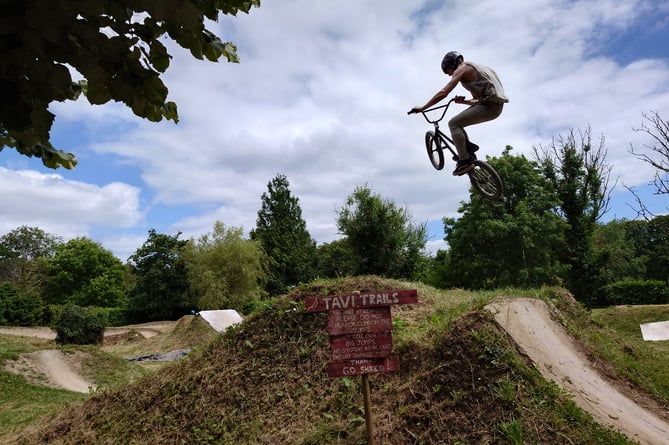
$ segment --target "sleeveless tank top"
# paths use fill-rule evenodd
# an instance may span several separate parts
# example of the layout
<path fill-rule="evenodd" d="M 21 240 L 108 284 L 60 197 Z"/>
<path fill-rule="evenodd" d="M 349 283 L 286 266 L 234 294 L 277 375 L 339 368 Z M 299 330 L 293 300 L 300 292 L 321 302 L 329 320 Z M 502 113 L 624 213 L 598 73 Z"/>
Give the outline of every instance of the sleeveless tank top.
<path fill-rule="evenodd" d="M 472 67 L 477 71 L 478 77 L 474 81 L 468 82 L 461 82 L 462 86 L 478 98 L 480 103 L 506 103 L 510 100 L 505 96 L 503 87 L 496 73 L 491 68 L 478 64 L 470 62 L 462 62 Z"/>

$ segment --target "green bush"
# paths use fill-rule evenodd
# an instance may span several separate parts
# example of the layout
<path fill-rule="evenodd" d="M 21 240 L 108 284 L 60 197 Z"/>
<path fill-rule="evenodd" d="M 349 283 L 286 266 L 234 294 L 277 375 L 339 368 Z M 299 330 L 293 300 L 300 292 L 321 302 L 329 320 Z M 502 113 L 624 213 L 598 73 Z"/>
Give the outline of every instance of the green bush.
<path fill-rule="evenodd" d="M 61 304 L 49 304 L 45 306 L 43 312 L 42 325 L 47 326 L 52 326 L 59 320 L 62 315 L 64 306 Z"/>
<path fill-rule="evenodd" d="M 69 304 L 63 307 L 62 313 L 57 321 L 52 327 L 57 334 L 56 341 L 60 344 L 94 344 L 101 345 L 103 341 L 105 322 L 105 314 L 94 308 L 84 308 L 73 304 Z"/>
<path fill-rule="evenodd" d="M 602 289 L 604 302 L 608 305 L 633 305 L 656 304 L 665 304 L 669 303 L 669 288 L 666 283 L 661 281 L 639 280 L 624 280 L 606 286 Z"/>

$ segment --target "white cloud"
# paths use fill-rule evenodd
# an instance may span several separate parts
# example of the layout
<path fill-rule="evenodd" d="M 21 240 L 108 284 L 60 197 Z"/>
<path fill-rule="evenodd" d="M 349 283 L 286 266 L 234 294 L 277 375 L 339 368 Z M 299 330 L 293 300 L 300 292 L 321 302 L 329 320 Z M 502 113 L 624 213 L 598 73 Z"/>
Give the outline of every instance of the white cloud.
<path fill-rule="evenodd" d="M 148 238 L 148 232 L 142 232 L 144 233 L 129 236 L 127 235 L 116 235 L 106 236 L 102 239 L 98 241 L 107 249 L 111 250 L 117 258 L 124 262 L 140 248 Z M 168 233 L 172 236 L 176 235 L 176 233 Z"/>
<path fill-rule="evenodd" d="M 644 137 L 631 129 L 640 125 L 642 111 L 669 109 L 669 60 L 639 58 L 626 65 L 609 56 L 617 51 L 609 46 L 618 32 L 645 25 L 656 2 L 641 0 L 525 1 L 461 0 L 419 3 L 396 0 L 321 2 L 289 0 L 282 2 L 267 2 L 249 14 L 223 18 L 212 26 L 224 40 L 231 39 L 238 47 L 241 65 L 196 61 L 183 48 L 171 48 L 174 58 L 165 78 L 172 99 L 178 102 L 181 122 L 155 124 L 137 120 L 119 105 L 92 108 L 82 100 L 74 106 L 54 107 L 63 121 L 81 120 L 91 127 L 104 129 L 93 143 L 82 150 L 114 154 L 141 172 L 141 181 L 151 190 L 152 204 L 195 209 L 162 224 L 191 237 L 210 230 L 217 219 L 228 225 L 252 229 L 267 182 L 280 173 L 286 175 L 299 201 L 310 232 L 320 243 L 336 239 L 335 213 L 355 187 L 368 184 L 374 192 L 409 208 L 417 222 L 438 221 L 445 216 L 456 216 L 460 201 L 467 199 L 468 180 L 451 176 L 449 163 L 441 173 L 432 168 L 423 149 L 423 134 L 429 127 L 420 116 L 405 115 L 412 106 L 424 103 L 449 80 L 438 68 L 444 52 L 456 48 L 467 58 L 493 67 L 500 76 L 511 100 L 498 120 L 470 128 L 469 133 L 485 154 L 499 155 L 507 144 L 530 156 L 532 147 L 570 130 L 591 127 L 594 140 L 604 134 L 614 175 L 629 185 L 644 184 L 653 173 L 628 153 L 630 144 L 643 145 Z M 61 208 L 45 207 L 38 212 L 44 222 L 59 222 L 70 232 L 112 220 L 131 226 L 139 221 L 138 191 L 129 186 L 90 186 L 88 202 L 101 195 L 99 206 L 87 210 L 87 217 L 62 220 L 63 214 L 76 215 L 80 205 L 70 196 L 85 187 L 59 179 L 69 199 L 60 199 Z M 8 207 L 13 221 L 22 221 L 26 211 L 19 200 Z M 32 181 L 32 188 L 50 194 L 47 183 Z M 105 203 L 111 201 L 116 215 L 110 219 Z M 115 198 L 131 200 L 125 210 Z M 147 207 L 148 225 L 156 226 Z M 138 229 L 145 240 L 146 226 Z"/>
<path fill-rule="evenodd" d="M 141 215 L 139 208 L 138 189 L 119 183 L 112 183 L 101 186 L 66 180 L 58 174 L 44 174 L 27 170 L 13 171 L 0 167 L 0 187 L 3 191 L 3 207 L 10 210 L 4 213 L 0 228 L 4 234 L 21 225 L 35 226 L 53 234 L 69 238 L 86 235 L 92 225 L 126 228 L 132 227 L 140 221 Z"/>

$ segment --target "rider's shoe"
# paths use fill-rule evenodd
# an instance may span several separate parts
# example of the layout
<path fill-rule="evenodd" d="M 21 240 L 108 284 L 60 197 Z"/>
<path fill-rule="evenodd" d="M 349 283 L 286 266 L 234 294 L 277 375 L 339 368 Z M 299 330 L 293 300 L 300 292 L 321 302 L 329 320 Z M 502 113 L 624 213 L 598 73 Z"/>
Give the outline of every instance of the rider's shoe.
<path fill-rule="evenodd" d="M 458 160 L 456 169 L 453 171 L 453 175 L 456 176 L 460 176 L 465 174 L 468 173 L 474 169 L 474 164 L 469 160 Z"/>

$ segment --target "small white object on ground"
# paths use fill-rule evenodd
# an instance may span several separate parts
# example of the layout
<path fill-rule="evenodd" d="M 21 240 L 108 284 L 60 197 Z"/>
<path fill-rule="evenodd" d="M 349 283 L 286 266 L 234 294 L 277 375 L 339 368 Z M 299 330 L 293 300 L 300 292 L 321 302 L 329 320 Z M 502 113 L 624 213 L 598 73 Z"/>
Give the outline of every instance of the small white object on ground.
<path fill-rule="evenodd" d="M 650 323 L 640 324 L 640 328 L 642 333 L 642 336 L 645 341 L 658 341 L 669 340 L 669 321 L 664 321 L 662 322 L 656 322 Z"/>

